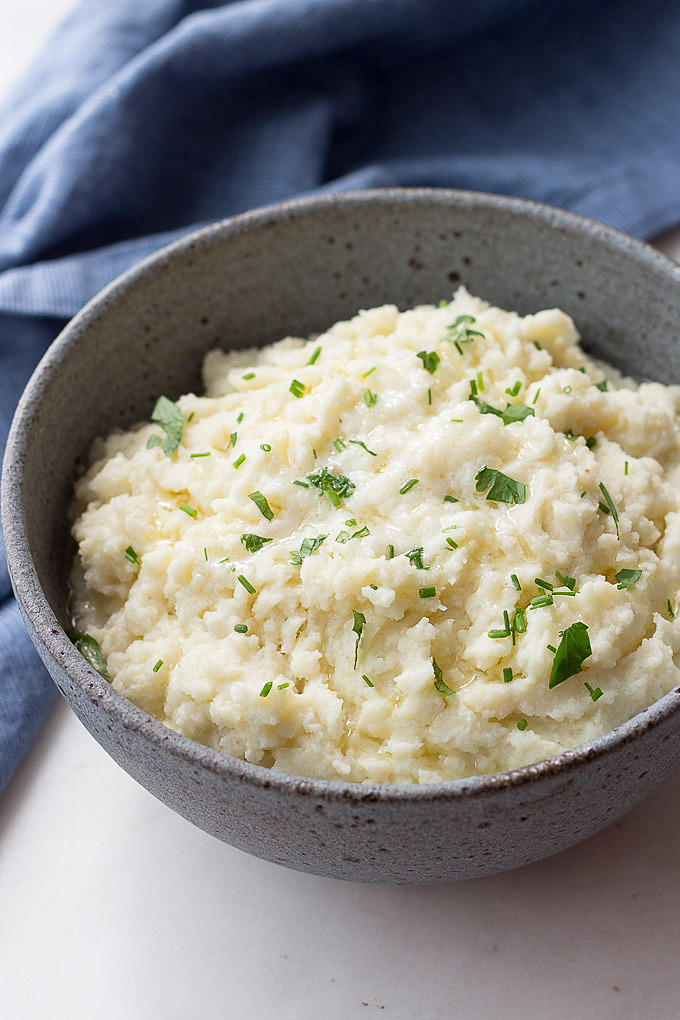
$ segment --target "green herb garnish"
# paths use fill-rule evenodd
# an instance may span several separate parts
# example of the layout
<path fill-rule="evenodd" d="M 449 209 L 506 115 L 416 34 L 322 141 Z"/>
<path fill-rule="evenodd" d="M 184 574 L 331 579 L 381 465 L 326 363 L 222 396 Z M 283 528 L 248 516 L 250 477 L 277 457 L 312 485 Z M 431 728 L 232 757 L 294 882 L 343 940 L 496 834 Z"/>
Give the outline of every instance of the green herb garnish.
<path fill-rule="evenodd" d="M 434 684 L 435 689 L 440 693 L 446 696 L 454 695 L 455 693 L 445 682 L 443 678 L 443 673 L 433 656 L 432 661 L 433 672 L 435 677 Z"/>
<path fill-rule="evenodd" d="M 667 610 L 669 614 L 669 616 L 673 619 L 675 616 L 672 605 L 670 599 L 668 599 L 667 602 Z"/>
<path fill-rule="evenodd" d="M 513 671 L 512 667 L 503 667 L 503 677 L 504 683 L 508 683 L 512 682 L 514 678 Z"/>
<path fill-rule="evenodd" d="M 192 453 L 190 454 L 190 458 L 202 458 L 206 457 L 211 456 L 211 452 L 200 452 L 196 453 Z"/>
<path fill-rule="evenodd" d="M 256 589 L 254 587 L 244 576 L 240 574 L 237 579 L 248 592 L 251 595 L 256 593 Z"/>
<path fill-rule="evenodd" d="M 290 686 L 290 682 L 285 682 L 278 685 L 277 686 L 277 690 L 282 690 L 286 689 Z"/>
<path fill-rule="evenodd" d="M 357 663 L 359 645 L 366 621 L 365 615 L 363 613 L 353 610 L 353 614 L 354 620 L 352 630 L 357 635 L 354 656 L 354 669 L 356 669 Z"/>
<path fill-rule="evenodd" d="M 272 538 L 267 538 L 251 533 L 243 533 L 240 537 L 241 544 L 244 544 L 248 552 L 254 553 L 258 551 L 267 543 L 271 542 Z"/>
<path fill-rule="evenodd" d="M 619 522 L 619 517 L 613 502 L 606 488 L 602 482 L 600 482 L 599 487 L 603 494 L 609 511 L 613 518 L 615 525 L 617 537 L 620 541 Z"/>
<path fill-rule="evenodd" d="M 237 469 L 244 463 L 246 459 L 246 455 L 242 453 L 233 463 L 233 468 Z"/>
<path fill-rule="evenodd" d="M 526 486 L 497 470 L 485 466 L 479 470 L 475 477 L 477 493 L 489 489 L 486 498 L 487 500 L 518 504 L 524 504 L 526 500 Z"/>
<path fill-rule="evenodd" d="M 528 724 L 526 719 L 521 719 L 517 724 L 517 728 L 519 731 L 523 731 L 527 729 Z"/>
<path fill-rule="evenodd" d="M 373 393 L 370 389 L 366 389 L 363 395 L 366 406 L 370 407 L 374 406 L 377 402 L 378 398 L 377 394 Z"/>
<path fill-rule="evenodd" d="M 443 499 L 444 502 L 454 503 L 458 503 L 459 499 L 451 495 L 445 495 Z"/>
<path fill-rule="evenodd" d="M 477 337 L 483 337 L 483 333 L 479 331 L 471 329 L 470 326 L 476 322 L 475 316 L 467 315 L 459 315 L 456 319 L 454 323 L 446 327 L 447 333 L 442 339 L 447 341 L 453 343 L 461 356 L 463 355 L 461 344 L 471 342 Z"/>
<path fill-rule="evenodd" d="M 305 385 L 297 379 L 293 379 L 288 390 L 292 393 L 294 397 L 299 398 L 303 397 L 305 390 Z"/>
<path fill-rule="evenodd" d="M 291 563 L 298 566 L 302 564 L 304 558 L 309 556 L 318 549 L 328 536 L 326 535 L 320 535 L 313 538 L 306 538 L 303 540 L 299 551 L 291 551 Z"/>
<path fill-rule="evenodd" d="M 346 447 L 346 445 L 341 438 L 337 438 L 333 441 L 333 445 L 338 453 L 341 453 Z"/>
<path fill-rule="evenodd" d="M 422 360 L 423 366 L 430 374 L 434 374 L 441 359 L 436 352 L 427 352 L 424 350 L 417 354 L 417 357 Z"/>
<path fill-rule="evenodd" d="M 511 574 L 511 580 L 514 586 L 517 591 L 521 591 L 522 589 L 521 585 L 518 578 L 516 574 Z"/>
<path fill-rule="evenodd" d="M 377 366 L 373 366 L 362 375 L 362 378 L 366 378 L 372 374 L 376 369 Z"/>
<path fill-rule="evenodd" d="M 111 679 L 99 644 L 95 638 L 88 634 L 84 634 L 75 643 L 78 650 L 85 660 L 102 676 L 107 679 Z"/>
<path fill-rule="evenodd" d="M 451 537 L 447 537 L 446 540 L 447 545 L 452 549 L 457 549 L 459 544 L 455 542 Z"/>
<path fill-rule="evenodd" d="M 248 630 L 248 626 L 245 624 L 236 624 L 234 627 L 234 631 L 238 633 L 245 634 Z"/>
<path fill-rule="evenodd" d="M 413 566 L 414 565 L 417 569 L 428 570 L 431 568 L 425 566 L 422 561 L 423 547 L 418 547 L 405 554 Z"/>
<path fill-rule="evenodd" d="M 479 400 L 475 395 L 471 397 L 481 414 L 492 414 L 501 418 L 505 426 L 517 422 L 521 422 L 530 416 L 536 416 L 533 408 L 523 404 L 512 404 L 508 403 L 505 410 L 500 410 L 485 402 Z"/>
<path fill-rule="evenodd" d="M 562 575 L 560 571 L 555 571 L 555 575 L 558 580 L 560 584 L 568 588 L 573 591 L 575 588 L 576 583 L 575 578 L 568 576 Z"/>
<path fill-rule="evenodd" d="M 316 362 L 322 351 L 321 346 L 317 346 L 307 362 L 307 365 L 312 365 Z"/>
<path fill-rule="evenodd" d="M 549 680 L 549 688 L 553 688 L 566 680 L 582 671 L 582 662 L 593 654 L 588 635 L 588 626 L 584 623 L 579 621 L 566 628 L 562 635 L 560 643 L 555 654 Z"/>
<path fill-rule="evenodd" d="M 198 512 L 195 508 L 190 505 L 183 502 L 179 504 L 179 509 L 188 515 L 193 518 L 197 517 Z"/>
<path fill-rule="evenodd" d="M 513 397 L 518 395 L 521 388 L 521 381 L 517 380 L 511 388 L 506 388 L 505 392 Z"/>
<path fill-rule="evenodd" d="M 254 372 L 249 372 L 241 376 L 245 380 L 250 380 L 256 377 Z"/>
<path fill-rule="evenodd" d="M 351 444 L 358 445 L 362 448 L 368 453 L 372 456 L 378 456 L 375 452 L 370 450 L 363 441 L 357 440 L 349 440 L 348 442 Z"/>
<path fill-rule="evenodd" d="M 422 599 L 428 598 L 432 598 L 436 597 L 436 588 L 433 586 L 419 588 L 419 597 Z"/>
<path fill-rule="evenodd" d="M 265 452 L 271 452 L 272 448 L 270 444 L 262 443 L 264 444 L 260 444 L 260 449 L 264 451 Z"/>
<path fill-rule="evenodd" d="M 157 435 L 151 436 L 147 442 L 147 449 L 160 445 L 166 455 L 171 456 L 177 449 L 181 441 L 184 422 L 184 417 L 178 405 L 164 396 L 158 398 L 150 418 L 154 423 L 159 425 L 165 434 L 164 439 Z"/>
<path fill-rule="evenodd" d="M 593 702 L 596 702 L 603 694 L 602 690 L 598 687 L 594 688 L 587 682 L 583 682 L 585 686 L 588 691 Z"/>
<path fill-rule="evenodd" d="M 266 498 L 259 490 L 253 492 L 248 494 L 248 498 L 252 500 L 258 508 L 263 516 L 268 520 L 273 520 L 274 514 L 270 507 Z"/>
<path fill-rule="evenodd" d="M 261 697 L 266 698 L 272 689 L 273 683 L 272 681 L 267 681 L 264 685 L 259 695 Z"/>
<path fill-rule="evenodd" d="M 153 673 L 157 673 L 161 668 L 163 664 L 163 660 L 162 659 L 158 659 L 152 669 Z"/>
<path fill-rule="evenodd" d="M 393 559 L 395 554 L 394 548 L 394 544 L 389 544 L 388 547 L 388 559 Z"/>
<path fill-rule="evenodd" d="M 130 562 L 134 564 L 139 564 L 139 559 L 138 555 L 135 551 L 132 546 L 128 546 L 125 550 L 125 558 Z"/>
<path fill-rule="evenodd" d="M 333 506 L 338 507 L 342 498 L 348 498 L 355 490 L 356 486 L 351 480 L 342 474 L 334 475 L 327 467 L 323 467 L 320 472 L 307 476 L 308 481 L 319 490 L 319 496 L 326 495 Z"/>
<path fill-rule="evenodd" d="M 507 609 L 503 614 L 504 618 L 504 627 L 501 629 L 493 629 L 488 632 L 488 637 L 492 639 L 500 639 L 511 636 L 511 628 Z"/>
<path fill-rule="evenodd" d="M 367 686 L 374 689 L 374 685 L 367 675 L 362 675 L 362 678 Z"/>
<path fill-rule="evenodd" d="M 399 490 L 399 494 L 405 494 L 417 484 L 418 484 L 419 479 L 415 478 L 412 478 L 402 485 L 402 486 Z"/>
<path fill-rule="evenodd" d="M 622 569 L 616 573 L 616 580 L 620 583 L 616 584 L 618 589 L 627 589 L 632 587 L 635 585 L 642 575 L 642 571 L 639 569 Z"/>
<path fill-rule="evenodd" d="M 605 379 L 595 384 L 596 388 L 603 392 L 607 392 L 608 385 L 608 381 Z"/>

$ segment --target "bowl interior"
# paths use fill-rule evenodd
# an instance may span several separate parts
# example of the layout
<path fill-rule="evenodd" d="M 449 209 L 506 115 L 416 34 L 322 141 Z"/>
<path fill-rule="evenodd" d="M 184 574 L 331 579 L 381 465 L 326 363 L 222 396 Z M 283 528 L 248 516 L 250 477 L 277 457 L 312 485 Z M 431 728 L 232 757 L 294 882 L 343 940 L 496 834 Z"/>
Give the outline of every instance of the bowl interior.
<path fill-rule="evenodd" d="M 21 507 L 27 543 L 39 582 L 58 621 L 67 624 L 66 566 L 72 554 L 68 531 L 68 507 L 73 481 L 86 462 L 93 438 L 148 416 L 159 393 L 172 397 L 201 388 L 201 357 L 212 347 L 234 348 L 264 344 L 288 334 L 307 336 L 362 308 L 390 302 L 403 308 L 448 297 L 459 284 L 498 305 L 524 313 L 557 305 L 573 316 L 589 351 L 629 373 L 674 382 L 680 381 L 677 324 L 680 320 L 680 270 L 650 248 L 594 223 L 535 204 L 477 194 L 402 190 L 326 197 L 263 210 L 210 228 L 151 259 L 116 282 L 70 324 L 42 362 L 25 397 L 18 418 L 22 450 Z"/>

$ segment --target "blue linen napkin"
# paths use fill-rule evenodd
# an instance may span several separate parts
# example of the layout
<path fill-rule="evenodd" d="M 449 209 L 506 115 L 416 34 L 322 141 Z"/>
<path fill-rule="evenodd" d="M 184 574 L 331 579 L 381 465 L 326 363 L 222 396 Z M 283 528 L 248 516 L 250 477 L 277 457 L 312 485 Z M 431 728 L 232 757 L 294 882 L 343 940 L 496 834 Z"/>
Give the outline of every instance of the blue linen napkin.
<path fill-rule="evenodd" d="M 548 201 L 647 237 L 680 221 L 680 6 L 676 0 L 551 0 L 233 0 L 225 3 L 195 0 L 82 0 L 0 111 L 0 443 L 4 441 L 21 388 L 59 327 L 105 284 L 142 257 L 198 225 L 268 203 L 316 191 L 400 185 L 446 186 L 504 193 Z M 53 687 L 30 644 L 12 598 L 4 555 L 0 552 L 0 793 L 41 725 L 53 698 Z"/>

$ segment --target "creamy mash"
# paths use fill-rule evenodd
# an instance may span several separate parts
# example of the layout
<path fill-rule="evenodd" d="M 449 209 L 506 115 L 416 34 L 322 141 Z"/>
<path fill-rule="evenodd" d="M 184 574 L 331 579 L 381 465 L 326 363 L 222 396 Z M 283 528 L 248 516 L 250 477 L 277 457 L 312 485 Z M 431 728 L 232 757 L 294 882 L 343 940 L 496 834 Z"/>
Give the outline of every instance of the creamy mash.
<path fill-rule="evenodd" d="M 367 310 L 312 340 L 288 338 L 263 349 L 208 353 L 204 366 L 206 395 L 159 401 L 151 422 L 96 442 L 90 470 L 78 481 L 73 610 L 81 650 L 123 695 L 174 730 L 232 756 L 295 774 L 360 782 L 421 783 L 517 768 L 593 738 L 634 715 L 680 683 L 678 601 L 680 586 L 680 388 L 627 380 L 583 354 L 572 319 L 554 308 L 523 317 L 492 307 L 461 288 L 450 303 L 400 312 L 393 305 Z"/>

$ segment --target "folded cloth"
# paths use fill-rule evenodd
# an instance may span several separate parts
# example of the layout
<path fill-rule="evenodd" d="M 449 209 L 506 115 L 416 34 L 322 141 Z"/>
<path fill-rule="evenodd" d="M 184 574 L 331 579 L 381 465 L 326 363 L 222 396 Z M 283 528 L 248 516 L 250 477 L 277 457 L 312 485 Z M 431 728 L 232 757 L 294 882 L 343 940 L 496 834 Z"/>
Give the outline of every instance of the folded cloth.
<path fill-rule="evenodd" d="M 563 206 L 644 236 L 680 222 L 680 6 L 675 0 L 552 0 L 293 0 L 202 0 L 81 0 L 0 112 L 0 441 L 4 439 L 22 385 L 58 327 L 107 282 L 142 257 L 198 225 L 268 203 L 317 191 L 400 185 L 446 186 L 509 193 Z M 53 690 L 26 636 L 12 598 L 5 565 L 0 562 L 0 792 L 49 709 Z"/>

